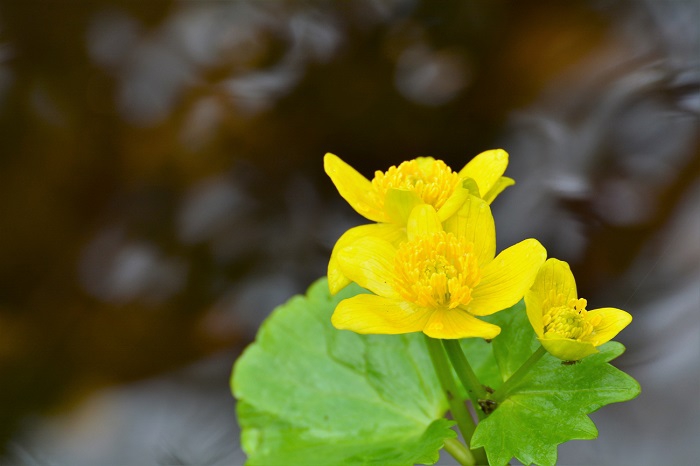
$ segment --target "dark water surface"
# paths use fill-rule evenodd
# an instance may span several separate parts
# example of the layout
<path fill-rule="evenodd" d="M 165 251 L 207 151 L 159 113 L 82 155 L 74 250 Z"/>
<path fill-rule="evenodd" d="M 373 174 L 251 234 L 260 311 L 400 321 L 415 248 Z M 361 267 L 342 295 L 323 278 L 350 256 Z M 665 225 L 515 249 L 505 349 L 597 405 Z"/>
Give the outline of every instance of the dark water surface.
<path fill-rule="evenodd" d="M 630 465 L 693 464 L 699 455 L 700 393 L 700 147 L 700 1 L 449 1 L 363 0 L 336 2 L 292 1 L 148 1 L 31 0 L 0 4 L 0 448 L 4 464 L 242 464 L 233 400 L 227 388 L 231 365 L 270 310 L 323 275 L 334 240 L 361 219 L 343 202 L 322 170 L 322 154 L 332 151 L 367 175 L 416 156 L 433 155 L 457 169 L 482 150 L 503 146 L 512 156 L 507 174 L 518 181 L 494 203 L 500 249 L 533 235 L 556 257 L 572 263 L 581 294 L 594 307 L 614 306 L 627 310 L 636 319 L 619 337 L 629 350 L 616 364 L 639 380 L 644 393 L 633 402 L 610 406 L 593 416 L 602 434 L 596 442 L 573 442 L 559 448 L 562 465 Z"/>

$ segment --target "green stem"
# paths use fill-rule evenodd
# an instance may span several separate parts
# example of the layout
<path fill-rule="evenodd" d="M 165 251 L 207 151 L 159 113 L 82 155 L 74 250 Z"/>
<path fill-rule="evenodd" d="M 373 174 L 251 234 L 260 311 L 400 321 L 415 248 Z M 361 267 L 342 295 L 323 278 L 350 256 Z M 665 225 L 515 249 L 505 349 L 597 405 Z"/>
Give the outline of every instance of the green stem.
<path fill-rule="evenodd" d="M 443 447 L 449 454 L 455 458 L 460 465 L 465 466 L 475 466 L 475 460 L 470 451 L 460 442 L 454 438 L 446 439 Z"/>
<path fill-rule="evenodd" d="M 443 348 L 440 341 L 426 336 L 425 340 L 434 367 L 441 385 L 449 403 L 452 415 L 468 447 L 476 426 L 464 402 L 459 395 L 459 390 Z M 472 450 L 465 450 L 471 457 L 471 464 L 487 464 L 485 453 L 483 448 Z"/>
<path fill-rule="evenodd" d="M 471 367 L 461 348 L 460 344 L 458 340 L 442 340 L 443 345 L 452 364 L 460 380 L 472 399 L 472 401 L 480 399 L 486 399 L 488 395 L 484 387 L 480 382 Z M 475 404 L 475 408 L 478 412 L 478 404 Z"/>
<path fill-rule="evenodd" d="M 540 346 L 521 366 L 515 373 L 511 375 L 505 383 L 500 387 L 496 391 L 492 396 L 492 399 L 499 403 L 505 400 L 511 391 L 540 359 L 547 351 L 545 350 L 543 346 Z"/>
<path fill-rule="evenodd" d="M 458 388 L 451 372 L 450 367 L 443 350 L 438 340 L 426 336 L 426 343 L 435 369 L 444 392 L 450 405 L 450 410 L 465 440 L 469 442 L 472 436 L 476 426 L 466 406 L 459 396 Z"/>

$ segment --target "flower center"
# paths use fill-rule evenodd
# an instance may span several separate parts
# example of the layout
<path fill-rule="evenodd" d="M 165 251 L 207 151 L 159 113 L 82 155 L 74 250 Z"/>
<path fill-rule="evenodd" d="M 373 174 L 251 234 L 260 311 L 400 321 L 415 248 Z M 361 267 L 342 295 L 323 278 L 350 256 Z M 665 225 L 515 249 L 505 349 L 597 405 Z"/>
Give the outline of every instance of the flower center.
<path fill-rule="evenodd" d="M 470 303 L 472 289 L 479 283 L 481 276 L 476 258 L 472 253 L 473 244 L 458 238 L 451 233 L 435 232 L 403 243 L 399 246 L 395 259 L 395 271 L 398 278 L 396 288 L 404 299 L 423 307 L 452 309 Z"/>
<path fill-rule="evenodd" d="M 544 302 L 544 308 L 546 311 L 543 316 L 544 330 L 545 336 L 574 339 L 579 340 L 590 335 L 593 331 L 595 323 L 588 319 L 586 307 L 587 303 L 586 299 L 572 299 L 563 305 L 564 297 L 561 295 L 555 296 L 552 294 L 549 299 Z"/>
<path fill-rule="evenodd" d="M 459 174 L 451 170 L 443 161 L 426 158 L 420 158 L 401 163 L 398 167 L 392 166 L 385 173 L 377 171 L 372 182 L 373 188 L 382 204 L 388 190 L 392 188 L 409 190 L 413 191 L 427 204 L 432 205 L 437 211 L 452 194 L 461 181 Z"/>

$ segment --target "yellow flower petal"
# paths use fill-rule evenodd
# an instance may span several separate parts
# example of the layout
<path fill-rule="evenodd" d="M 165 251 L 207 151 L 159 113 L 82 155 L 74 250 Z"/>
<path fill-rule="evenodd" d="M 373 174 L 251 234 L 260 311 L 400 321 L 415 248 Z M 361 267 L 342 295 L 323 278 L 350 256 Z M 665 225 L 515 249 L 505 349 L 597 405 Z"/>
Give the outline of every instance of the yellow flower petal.
<path fill-rule="evenodd" d="M 338 239 L 332 251 L 328 266 L 328 281 L 330 293 L 334 295 L 351 282 L 341 270 L 337 257 L 338 251 L 350 245 L 359 239 L 364 238 L 369 236 L 383 239 L 393 244 L 399 243 L 406 235 L 403 229 L 393 224 L 386 223 L 363 225 L 349 229 Z"/>
<path fill-rule="evenodd" d="M 394 271 L 394 258 L 397 250 L 391 243 L 383 239 L 372 237 L 364 237 L 339 250 L 337 256 L 339 266 L 343 274 L 352 281 L 380 296 L 391 298 L 398 298 L 398 292 L 391 286 L 397 281 Z"/>
<path fill-rule="evenodd" d="M 576 340 L 563 338 L 539 338 L 539 340 L 544 347 L 549 353 L 558 358 L 565 361 L 578 361 L 584 357 L 598 352 L 594 345 L 588 342 L 584 342 Z"/>
<path fill-rule="evenodd" d="M 444 221 L 455 214 L 464 203 L 470 197 L 470 191 L 462 187 L 458 187 L 442 206 L 438 209 L 438 215 L 441 221 Z M 473 184 L 473 180 L 470 180 Z"/>
<path fill-rule="evenodd" d="M 332 254 L 328 264 L 327 272 L 329 292 L 334 295 L 351 283 L 351 280 L 345 276 L 343 272 L 342 272 L 338 263 L 337 256 Z"/>
<path fill-rule="evenodd" d="M 366 294 L 361 294 L 342 301 L 336 307 L 331 319 L 332 324 L 339 329 L 349 330 L 362 334 L 400 334 L 421 331 L 424 327 L 430 314 L 423 309 L 412 306 L 404 301 L 388 299 L 378 296 Z"/>
<path fill-rule="evenodd" d="M 473 298 L 467 309 L 470 313 L 479 316 L 488 315 L 514 305 L 521 299 L 532 284 L 539 269 L 546 259 L 546 252 L 544 248 L 537 240 L 527 239 L 504 250 L 491 262 L 483 268 L 481 281 L 474 289 L 472 294 Z"/>
<path fill-rule="evenodd" d="M 632 316 L 628 313 L 622 310 L 614 308 L 602 308 L 588 311 L 586 320 L 590 322 L 599 322 L 595 325 L 591 334 L 584 338 L 584 341 L 588 341 L 595 346 L 599 346 L 609 341 L 613 338 L 632 321 Z"/>
<path fill-rule="evenodd" d="M 532 291 L 538 294 L 542 300 L 547 299 L 552 291 L 557 295 L 563 295 L 562 303 L 566 304 L 572 299 L 577 299 L 577 293 L 575 280 L 568 263 L 554 258 L 550 258 L 544 264 L 539 271 L 532 287 Z"/>
<path fill-rule="evenodd" d="M 576 361 L 590 354 L 597 352 L 596 347 L 610 340 L 632 321 L 632 317 L 627 312 L 613 308 L 604 308 L 586 312 L 586 300 L 577 298 L 575 280 L 569 266 L 566 262 L 552 258 L 547 260 L 540 270 L 531 289 L 525 296 L 528 318 L 544 347 L 555 356 L 563 360 Z M 544 322 L 550 322 L 545 328 Z"/>
<path fill-rule="evenodd" d="M 460 208 L 455 214 L 445 221 L 443 225 L 446 232 L 451 233 L 466 240 L 474 244 L 474 252 L 480 266 L 489 262 L 494 258 L 496 246 L 495 228 L 494 221 L 490 208 L 483 200 L 470 195 Z"/>
<path fill-rule="evenodd" d="M 336 187 L 341 196 L 361 215 L 373 221 L 380 222 L 385 222 L 389 221 L 381 206 L 377 205 L 377 200 L 372 196 L 373 190 L 371 182 L 354 169 L 349 165 L 333 154 L 327 153 L 324 158 L 324 167 L 325 171 Z"/>
<path fill-rule="evenodd" d="M 515 184 L 515 180 L 511 178 L 502 176 L 496 182 L 493 186 L 482 198 L 490 205 L 496 197 L 506 188 Z"/>
<path fill-rule="evenodd" d="M 422 204 L 413 209 L 407 223 L 407 236 L 409 240 L 412 240 L 418 236 L 442 231 L 442 225 L 437 213 L 433 207 L 427 204 Z"/>
<path fill-rule="evenodd" d="M 474 157 L 458 174 L 463 178 L 471 178 L 475 180 L 481 193 L 488 193 L 496 184 L 507 168 L 508 162 L 508 153 L 501 149 L 496 149 L 483 152 Z"/>
<path fill-rule="evenodd" d="M 391 221 L 398 225 L 406 225 L 409 216 L 414 207 L 424 202 L 415 191 L 391 188 L 387 190 L 384 202 L 385 211 Z"/>
<path fill-rule="evenodd" d="M 544 333 L 542 298 L 537 294 L 531 291 L 527 291 L 524 296 L 527 316 L 538 338 L 542 338 Z"/>
<path fill-rule="evenodd" d="M 500 333 L 500 327 L 483 321 L 474 317 L 464 310 L 456 309 L 438 309 L 433 311 L 428 320 L 423 331 L 425 334 L 433 338 L 446 339 L 458 339 L 472 337 L 479 337 L 487 339 L 492 339 Z"/>

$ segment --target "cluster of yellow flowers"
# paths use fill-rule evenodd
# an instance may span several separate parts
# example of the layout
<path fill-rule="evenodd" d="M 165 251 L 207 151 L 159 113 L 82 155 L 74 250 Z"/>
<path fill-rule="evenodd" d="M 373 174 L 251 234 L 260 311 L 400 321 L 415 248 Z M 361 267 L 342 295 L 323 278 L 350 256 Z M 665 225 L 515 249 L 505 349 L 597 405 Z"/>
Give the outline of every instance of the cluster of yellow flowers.
<path fill-rule="evenodd" d="M 377 171 L 371 182 L 334 154 L 326 154 L 324 161 L 325 170 L 344 199 L 361 215 L 373 222 L 350 229 L 340 237 L 333 249 L 328 267 L 328 280 L 331 293 L 335 294 L 352 281 L 372 292 L 340 301 L 331 320 L 335 327 L 363 334 L 398 334 L 422 331 L 431 338 L 458 339 L 470 337 L 493 338 L 501 332 L 499 327 L 478 318 L 511 307 L 524 297 L 529 319 L 539 340 L 550 353 L 563 360 L 577 360 L 597 351 L 596 347 L 610 340 L 631 321 L 631 315 L 614 307 L 586 311 L 586 300 L 578 299 L 574 278 L 567 263 L 554 259 L 546 260 L 546 250 L 536 239 L 526 239 L 496 254 L 495 224 L 489 204 L 514 180 L 503 175 L 508 165 L 508 153 L 499 149 L 480 153 L 456 173 L 441 161 L 426 156 L 405 162 L 384 172 Z"/>

